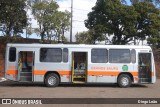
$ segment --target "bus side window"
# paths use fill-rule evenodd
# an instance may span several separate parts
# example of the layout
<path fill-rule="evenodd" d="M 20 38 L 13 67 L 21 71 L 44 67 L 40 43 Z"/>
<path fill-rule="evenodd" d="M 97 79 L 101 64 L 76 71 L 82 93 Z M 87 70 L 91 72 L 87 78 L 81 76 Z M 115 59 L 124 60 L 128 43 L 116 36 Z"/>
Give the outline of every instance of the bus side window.
<path fill-rule="evenodd" d="M 62 49 L 60 48 L 41 48 L 40 51 L 40 62 L 61 62 L 62 60 Z"/>
<path fill-rule="evenodd" d="M 130 63 L 131 62 L 131 58 L 130 51 L 129 49 L 110 49 L 109 52 L 109 62 L 112 63 Z"/>
<path fill-rule="evenodd" d="M 15 62 L 16 60 L 16 48 L 15 47 L 11 47 L 9 50 L 9 61 L 11 62 Z"/>
<path fill-rule="evenodd" d="M 95 49 L 95 48 L 91 50 L 91 62 L 94 63 L 107 63 L 108 61 L 108 50 L 106 49 Z"/>

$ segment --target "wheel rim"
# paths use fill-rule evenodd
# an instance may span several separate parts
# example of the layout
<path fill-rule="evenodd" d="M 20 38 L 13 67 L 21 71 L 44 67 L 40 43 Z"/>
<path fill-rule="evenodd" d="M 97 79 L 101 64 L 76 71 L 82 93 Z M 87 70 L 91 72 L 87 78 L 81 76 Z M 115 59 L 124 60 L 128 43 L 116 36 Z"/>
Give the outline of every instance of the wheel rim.
<path fill-rule="evenodd" d="M 48 78 L 48 84 L 50 85 L 54 85 L 56 82 L 56 77 L 52 76 Z"/>
<path fill-rule="evenodd" d="M 129 81 L 127 77 L 123 77 L 121 80 L 121 84 L 124 86 L 127 86 L 129 83 Z"/>

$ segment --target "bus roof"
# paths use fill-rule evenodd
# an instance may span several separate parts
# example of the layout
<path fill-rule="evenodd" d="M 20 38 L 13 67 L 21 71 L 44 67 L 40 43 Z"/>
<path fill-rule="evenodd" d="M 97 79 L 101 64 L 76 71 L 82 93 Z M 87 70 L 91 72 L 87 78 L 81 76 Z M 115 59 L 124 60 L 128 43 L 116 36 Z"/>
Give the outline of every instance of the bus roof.
<path fill-rule="evenodd" d="M 125 48 L 129 49 L 127 48 L 136 49 L 145 49 L 143 48 L 147 49 L 151 49 L 151 47 L 149 46 L 143 46 L 129 45 L 93 45 L 79 44 L 36 44 L 38 43 L 34 44 L 36 43 L 26 44 L 19 44 L 13 43 L 9 43 L 8 42 L 7 47 L 25 47 L 38 48 L 45 47 L 52 48 L 52 47 L 56 48 L 54 47 L 61 48 L 59 47 L 64 48 L 116 48 L 127 49 Z"/>

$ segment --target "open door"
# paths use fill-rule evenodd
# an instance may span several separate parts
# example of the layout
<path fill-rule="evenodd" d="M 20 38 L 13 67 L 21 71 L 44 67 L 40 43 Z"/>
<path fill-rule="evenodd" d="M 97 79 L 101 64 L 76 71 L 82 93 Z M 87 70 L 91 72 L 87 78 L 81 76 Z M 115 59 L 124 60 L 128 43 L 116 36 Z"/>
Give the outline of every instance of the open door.
<path fill-rule="evenodd" d="M 34 79 L 31 77 L 34 77 L 32 72 L 34 68 L 34 52 L 30 51 L 21 51 L 19 52 L 18 61 L 18 81 L 31 81 Z"/>
<path fill-rule="evenodd" d="M 139 53 L 139 82 L 142 83 L 150 83 L 152 79 L 152 66 L 151 57 L 151 53 Z"/>
<path fill-rule="evenodd" d="M 75 83 L 85 83 L 87 80 L 87 52 L 73 52 L 72 55 L 72 82 Z"/>

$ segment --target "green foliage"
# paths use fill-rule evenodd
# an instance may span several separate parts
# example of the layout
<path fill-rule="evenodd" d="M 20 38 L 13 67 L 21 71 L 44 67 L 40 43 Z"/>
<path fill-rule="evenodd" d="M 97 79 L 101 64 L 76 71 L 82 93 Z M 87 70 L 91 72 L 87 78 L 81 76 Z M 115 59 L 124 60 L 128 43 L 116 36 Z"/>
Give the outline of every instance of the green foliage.
<path fill-rule="evenodd" d="M 68 43 L 68 39 L 64 36 L 61 36 L 62 43 Z"/>
<path fill-rule="evenodd" d="M 153 38 L 149 37 L 147 40 L 148 42 L 148 44 L 153 45 L 151 46 L 155 47 L 160 45 L 160 35 L 159 37 L 155 37 Z"/>
<path fill-rule="evenodd" d="M 131 3 L 134 4 L 141 2 L 149 2 L 154 4 L 155 6 L 160 5 L 160 0 L 130 0 Z"/>
<path fill-rule="evenodd" d="M 25 9 L 26 5 L 26 3 L 25 5 L 26 0 L 15 0 L 14 2 L 9 0 L 1 0 L 0 5 L 0 18 L 1 30 L 5 36 L 6 35 L 9 36 L 14 35 L 18 35 L 19 33 L 23 33 L 23 29 L 27 24 L 27 18 Z"/>
<path fill-rule="evenodd" d="M 93 28 L 88 31 L 90 36 L 90 38 L 93 44 L 97 43 L 96 42 L 96 41 L 100 41 L 98 42 L 105 40 L 106 35 L 105 32 L 106 28 L 102 25 L 99 24 L 93 27 Z M 91 35 L 92 35 L 92 36 L 91 37 Z"/>
<path fill-rule="evenodd" d="M 58 11 L 59 6 L 55 1 L 49 2 L 41 1 L 43 2 L 36 2 L 32 7 L 32 12 L 38 23 L 39 26 L 40 27 L 34 30 L 41 36 L 41 39 L 42 41 L 46 39 L 45 38 L 49 41 L 51 41 L 53 39 L 56 41 L 61 39 L 61 36 L 64 36 L 64 32 L 68 30 L 69 29 L 70 21 L 70 13 L 68 11 L 62 12 Z"/>
<path fill-rule="evenodd" d="M 136 18 L 137 16 L 136 12 L 135 12 L 133 7 L 124 5 L 118 0 L 97 0 L 96 7 L 95 5 L 92 9 L 93 11 L 88 14 L 88 20 L 85 21 L 85 24 L 87 28 L 92 29 L 97 26 L 100 26 L 101 24 L 101 28 L 99 28 L 103 30 L 99 30 L 98 35 L 95 31 L 96 34 L 94 34 L 98 36 L 95 37 L 98 38 L 100 33 L 104 35 L 114 35 L 112 40 L 113 44 L 125 44 L 133 39 L 129 39 L 133 36 L 132 33 L 135 32 L 134 27 L 134 23 L 136 22 Z M 131 11 L 128 11 L 129 10 Z"/>
<path fill-rule="evenodd" d="M 52 18 L 50 20 L 50 24 L 51 24 L 49 29 L 48 30 L 52 31 L 53 29 L 54 31 L 58 37 L 58 41 L 60 41 L 61 37 L 64 36 L 64 32 L 68 31 L 70 26 L 70 12 L 67 11 L 63 12 L 60 11 L 55 14 L 57 15 L 52 16 Z"/>
<path fill-rule="evenodd" d="M 137 2 L 133 5 L 130 6 L 122 4 L 120 1 L 121 0 L 97 0 L 96 4 L 92 9 L 92 13 L 91 11 L 88 15 L 88 19 L 85 21 L 85 25 L 88 29 L 93 30 L 95 31 L 94 35 L 92 35 L 94 40 L 97 40 L 97 38 L 101 38 L 101 40 L 108 39 L 106 38 L 113 34 L 112 43 L 113 44 L 126 44 L 131 42 L 135 40 L 133 39 L 142 40 L 147 38 L 147 37 L 151 38 L 157 37 L 158 34 L 159 36 L 160 24 L 160 18 L 159 13 L 160 11 L 150 2 Z"/>
<path fill-rule="evenodd" d="M 138 14 L 136 24 L 136 31 L 135 35 L 136 39 L 138 39 L 142 40 L 148 38 L 146 37 L 152 38 L 157 37 L 159 35 L 160 25 L 160 15 L 159 17 L 160 12 L 159 9 L 155 8 L 155 7 L 152 3 L 146 2 L 139 2 L 141 3 L 137 3 L 133 5 L 135 9 L 135 10 Z"/>
<path fill-rule="evenodd" d="M 40 34 L 42 42 L 44 40 L 46 35 L 45 33 L 47 32 L 48 28 L 50 25 L 50 21 L 51 17 L 55 15 L 58 10 L 57 10 L 59 6 L 58 5 L 56 2 L 50 2 L 52 3 L 46 2 L 39 2 L 35 3 L 32 7 L 32 12 L 34 16 L 38 23 L 39 27 L 36 31 L 38 31 L 39 35 Z"/>
<path fill-rule="evenodd" d="M 75 35 L 76 41 L 76 43 L 83 44 L 93 44 L 94 42 L 92 38 L 91 32 L 88 31 L 84 32 L 86 31 L 78 33 Z"/>

